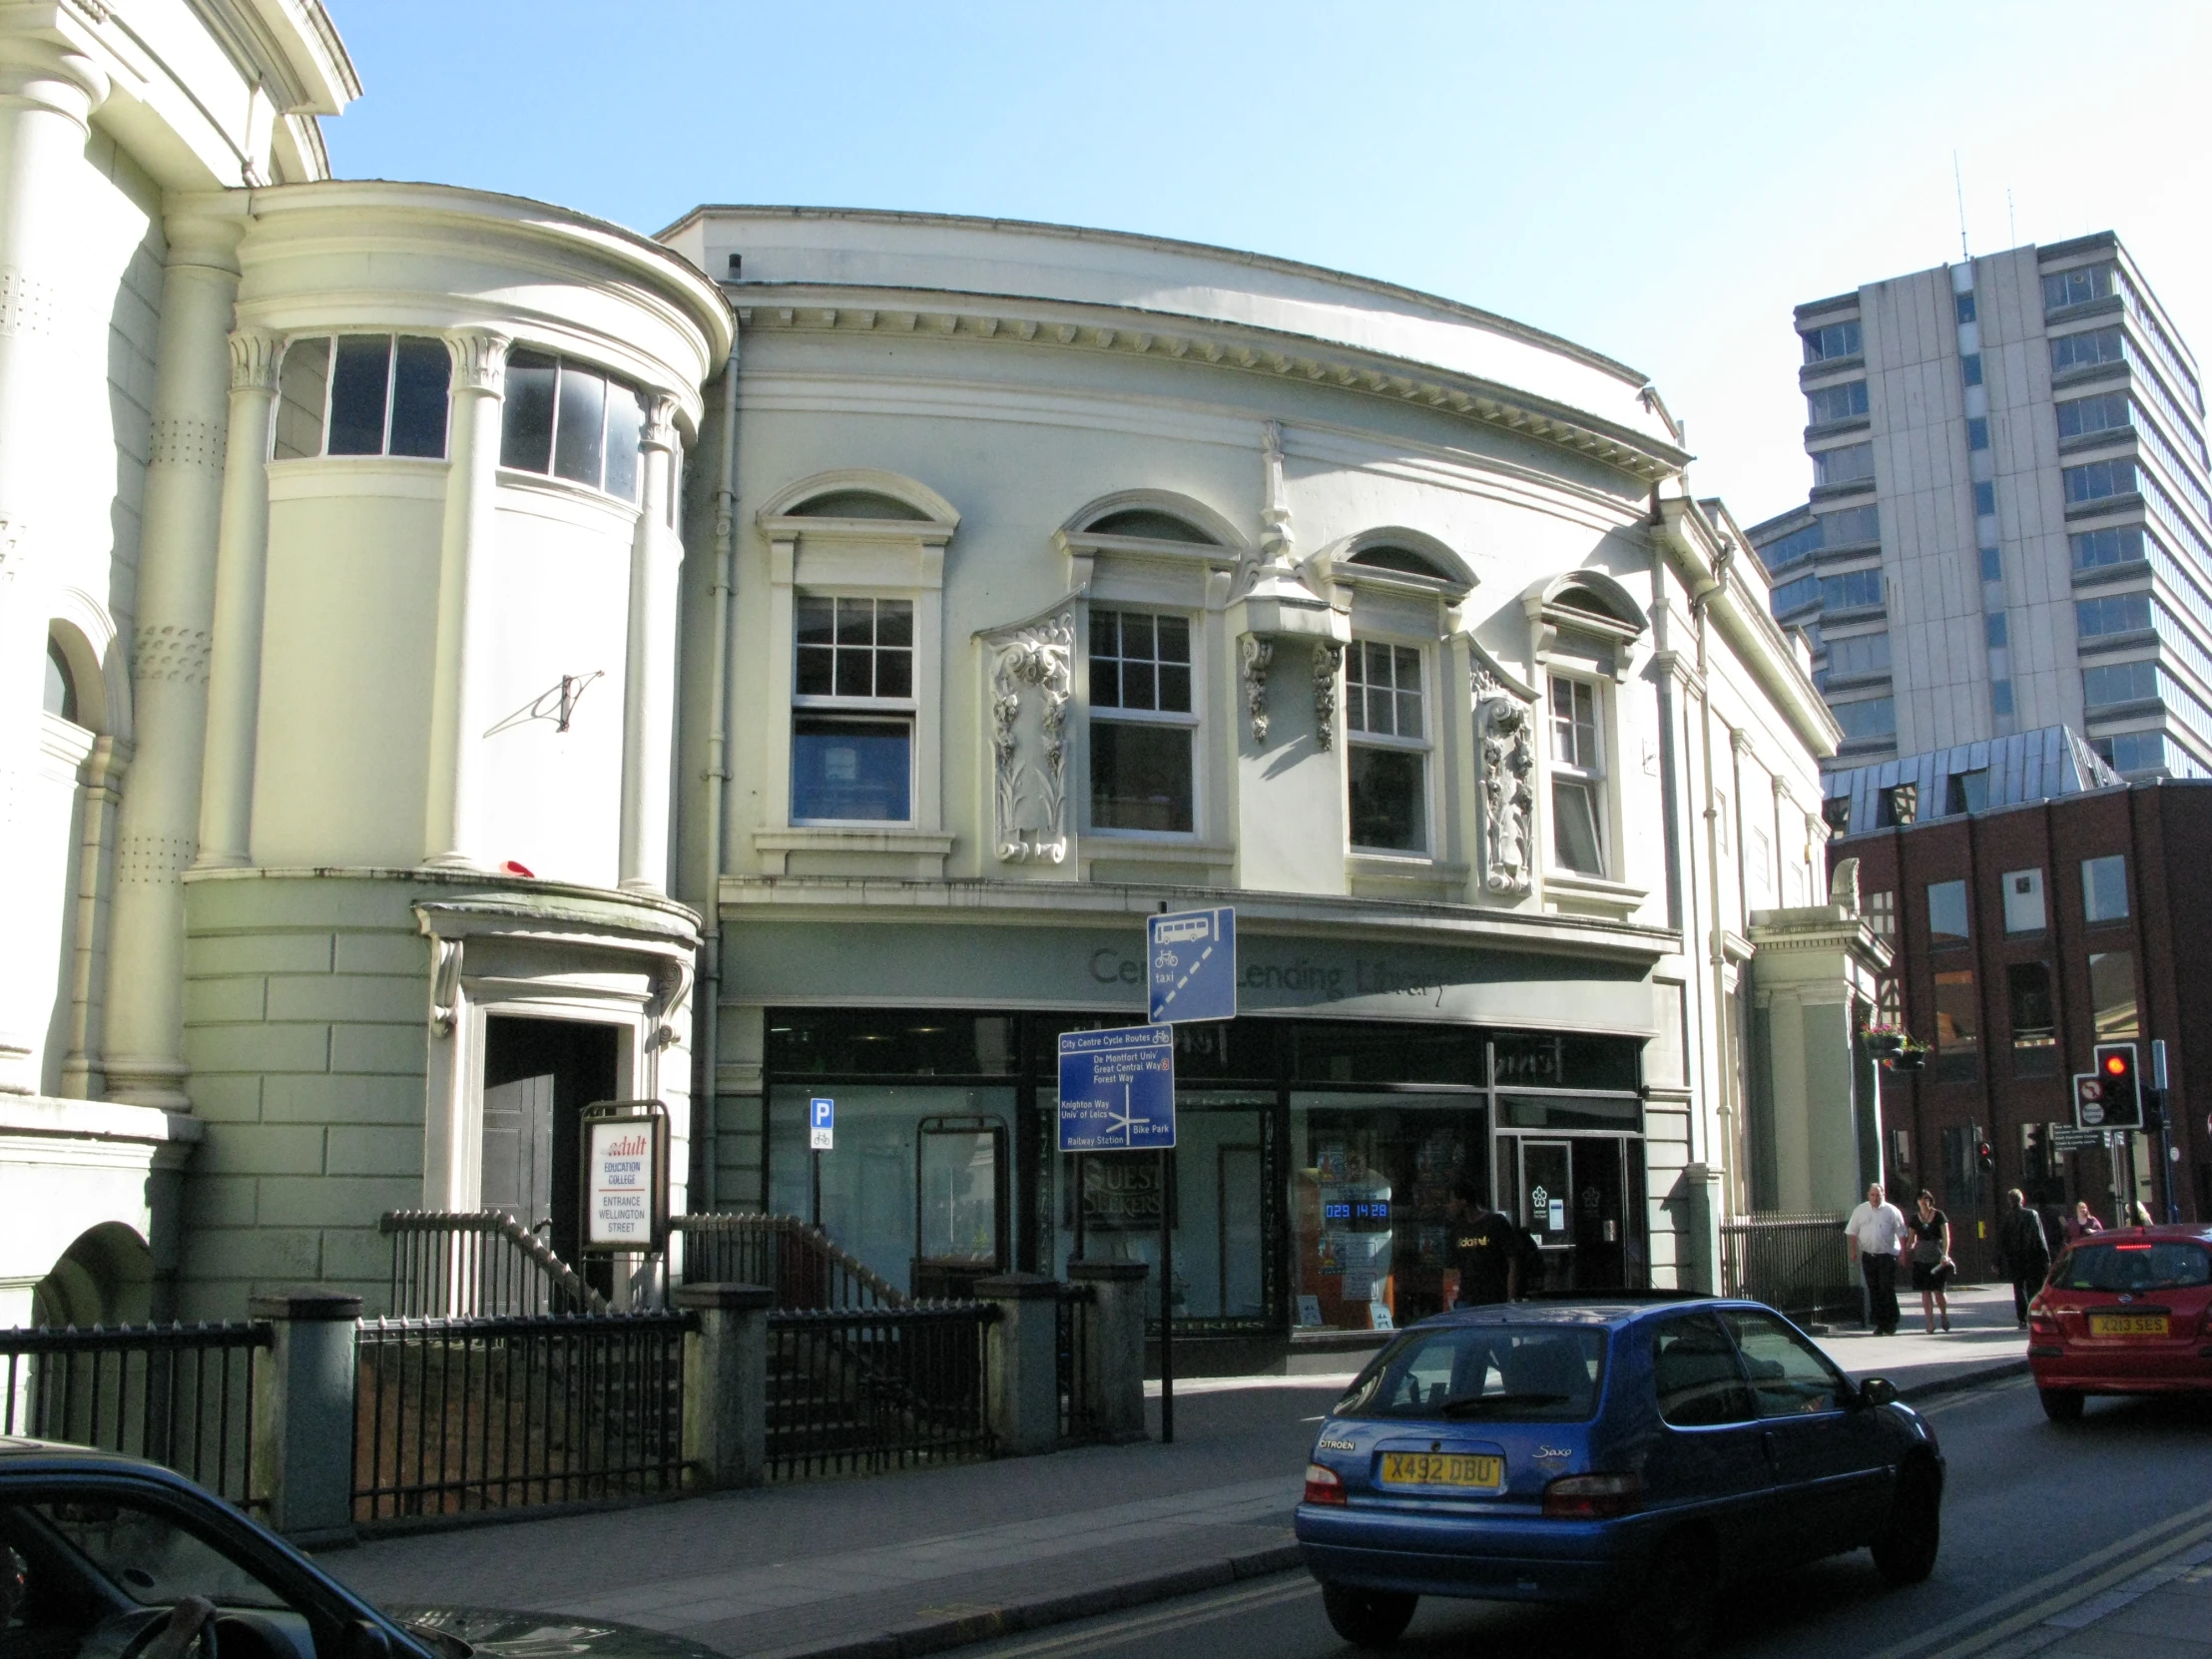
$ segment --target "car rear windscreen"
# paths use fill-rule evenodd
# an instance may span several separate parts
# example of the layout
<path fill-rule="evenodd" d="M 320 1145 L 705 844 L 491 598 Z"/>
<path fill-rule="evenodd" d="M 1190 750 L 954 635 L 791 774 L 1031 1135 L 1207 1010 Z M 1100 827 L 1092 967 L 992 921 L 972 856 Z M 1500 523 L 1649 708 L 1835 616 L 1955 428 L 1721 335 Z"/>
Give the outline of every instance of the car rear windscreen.
<path fill-rule="evenodd" d="M 2080 1243 L 2063 1257 L 2051 1276 L 2050 1285 L 2063 1290 L 2129 1293 L 2200 1287 L 2212 1282 L 2212 1254 L 2203 1245 L 2186 1241 Z"/>
<path fill-rule="evenodd" d="M 1579 1421 L 1595 1414 L 1606 1344 L 1605 1331 L 1551 1326 L 1500 1326 L 1484 1324 L 1417 1330 L 1402 1334 L 1366 1369 L 1337 1408 L 1339 1416 L 1516 1421 Z"/>

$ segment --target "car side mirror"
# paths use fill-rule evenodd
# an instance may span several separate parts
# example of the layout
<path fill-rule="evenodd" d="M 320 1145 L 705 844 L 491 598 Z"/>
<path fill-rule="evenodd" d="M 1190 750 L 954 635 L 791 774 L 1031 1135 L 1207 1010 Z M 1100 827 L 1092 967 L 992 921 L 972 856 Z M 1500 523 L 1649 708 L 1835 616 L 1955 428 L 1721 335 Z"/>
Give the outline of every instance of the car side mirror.
<path fill-rule="evenodd" d="M 1896 1385 L 1887 1379 L 1877 1377 L 1864 1380 L 1858 1386 L 1859 1397 L 1863 1405 L 1879 1406 L 1897 1402 L 1900 1396 Z"/>
<path fill-rule="evenodd" d="M 353 1620 L 347 1627 L 342 1646 L 342 1659 L 393 1659 L 393 1648 L 388 1634 L 378 1625 L 368 1620 Z"/>

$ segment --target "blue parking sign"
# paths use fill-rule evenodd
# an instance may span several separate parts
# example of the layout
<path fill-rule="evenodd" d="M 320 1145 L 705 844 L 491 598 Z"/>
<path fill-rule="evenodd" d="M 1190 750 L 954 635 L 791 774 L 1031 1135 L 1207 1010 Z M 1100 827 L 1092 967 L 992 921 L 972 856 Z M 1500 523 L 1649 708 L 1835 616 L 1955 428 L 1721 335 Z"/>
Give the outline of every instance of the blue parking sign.
<path fill-rule="evenodd" d="M 1230 1020 L 1237 1015 L 1236 953 L 1234 911 L 1227 906 L 1193 911 L 1157 914 L 1147 918 L 1148 1020 L 1154 1024 Z"/>
<path fill-rule="evenodd" d="M 1058 1040 L 1059 1083 L 1058 1150 L 1069 1153 L 1173 1148 L 1176 1141 L 1174 1098 L 1174 1034 L 1171 1026 L 1149 1026 L 1063 1033 Z"/>
<path fill-rule="evenodd" d="M 833 1150 L 833 1126 L 834 1104 L 831 1098 L 816 1097 L 810 1100 L 810 1149 L 817 1152 Z"/>

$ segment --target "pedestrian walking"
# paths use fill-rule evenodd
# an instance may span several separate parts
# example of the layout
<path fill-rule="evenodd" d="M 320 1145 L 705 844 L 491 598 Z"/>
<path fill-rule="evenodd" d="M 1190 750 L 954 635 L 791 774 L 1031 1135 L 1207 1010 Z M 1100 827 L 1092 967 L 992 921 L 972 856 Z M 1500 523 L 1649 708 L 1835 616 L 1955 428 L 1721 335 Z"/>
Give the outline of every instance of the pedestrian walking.
<path fill-rule="evenodd" d="M 1489 1208 L 1481 1192 L 1471 1179 L 1463 1178 L 1455 1185 L 1449 1211 L 1452 1222 L 1452 1259 L 1457 1270 L 1457 1288 L 1454 1306 L 1463 1307 L 1507 1302 L 1516 1298 L 1520 1291 L 1519 1232 L 1507 1218 Z"/>
<path fill-rule="evenodd" d="M 2017 1327 L 2026 1329 L 2028 1304 L 2047 1279 L 2050 1259 L 2041 1219 L 2017 1187 L 2006 1192 L 2007 1209 L 1999 1225 L 1997 1244 L 2000 1268 L 2013 1286 Z"/>
<path fill-rule="evenodd" d="M 2073 1215 L 2067 1225 L 2067 1237 L 2070 1242 L 2076 1242 L 2085 1236 L 2103 1231 L 2101 1222 L 2090 1209 L 2085 1200 L 2078 1200 L 2075 1206 Z"/>
<path fill-rule="evenodd" d="M 1913 1239 L 1911 1266 L 1913 1288 L 1921 1294 L 1927 1334 L 1936 1334 L 1938 1316 L 1942 1332 L 1949 1333 L 1945 1286 L 1955 1274 L 1955 1265 L 1951 1258 L 1951 1231 L 1947 1216 L 1936 1207 L 1931 1193 L 1923 1189 L 1918 1198 L 1916 1214 L 1908 1223 Z"/>
<path fill-rule="evenodd" d="M 1845 1226 L 1849 1251 L 1860 1269 L 1867 1302 L 1866 1322 L 1877 1337 L 1895 1335 L 1901 1317 L 1896 1292 L 1898 1254 L 1907 1231 L 1905 1216 L 1897 1207 L 1887 1202 L 1881 1184 L 1870 1185 L 1865 1201 L 1855 1208 Z"/>

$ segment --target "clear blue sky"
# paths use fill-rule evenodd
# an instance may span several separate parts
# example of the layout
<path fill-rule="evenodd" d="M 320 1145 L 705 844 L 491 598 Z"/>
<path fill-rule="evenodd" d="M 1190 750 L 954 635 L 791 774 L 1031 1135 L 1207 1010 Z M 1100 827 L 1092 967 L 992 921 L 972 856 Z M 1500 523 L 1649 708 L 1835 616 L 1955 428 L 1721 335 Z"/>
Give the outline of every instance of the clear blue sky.
<path fill-rule="evenodd" d="M 327 0 L 367 91 L 326 133 L 339 176 L 440 180 L 538 197 L 653 232 L 700 202 L 796 203 L 970 213 L 1106 227 L 1256 250 L 1421 287 L 1558 332 L 1644 369 L 1689 426 L 1697 490 L 1722 493 L 1746 523 L 1792 506 L 1808 486 L 1791 304 L 1957 257 L 1956 149 L 1972 250 L 2008 247 L 2007 188 L 2020 241 L 2050 242 L 2106 227 L 2121 233 L 2199 355 L 2212 359 L 2212 167 L 2206 120 L 2212 5 L 1635 4 L 953 3 L 757 5 L 736 0 Z"/>

